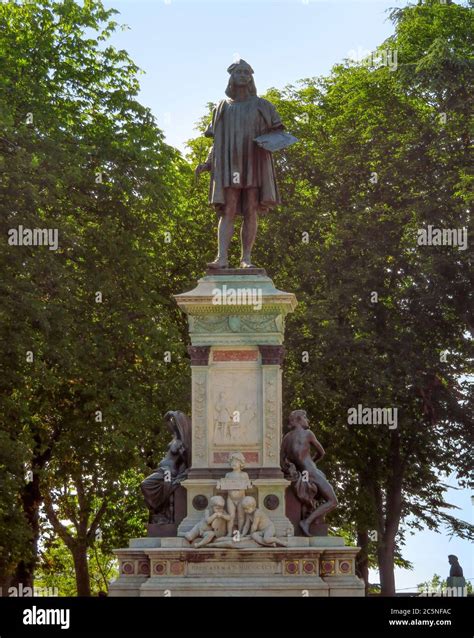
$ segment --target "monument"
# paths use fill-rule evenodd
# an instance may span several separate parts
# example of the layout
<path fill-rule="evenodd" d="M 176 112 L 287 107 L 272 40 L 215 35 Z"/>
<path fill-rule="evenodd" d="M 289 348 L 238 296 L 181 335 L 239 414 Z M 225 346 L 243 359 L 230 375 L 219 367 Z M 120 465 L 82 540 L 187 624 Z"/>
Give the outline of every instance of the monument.
<path fill-rule="evenodd" d="M 453 555 L 448 555 L 448 561 L 450 565 L 450 571 L 449 575 L 447 579 L 447 588 L 452 592 L 456 592 L 458 596 L 467 595 L 463 593 L 468 591 L 464 588 L 466 588 L 466 580 L 463 575 L 463 570 L 460 564 L 457 556 Z"/>
<path fill-rule="evenodd" d="M 258 215 L 269 211 L 279 200 L 271 153 L 297 140 L 285 132 L 277 112 L 269 102 L 257 97 L 251 66 L 241 59 L 229 67 L 228 98 L 217 105 L 207 134 L 215 139 L 207 160 L 196 169 L 198 174 L 208 169 L 211 173 L 210 202 L 219 214 L 218 255 L 192 291 L 174 295 L 178 305 L 187 316 L 189 325 L 192 396 L 191 420 L 180 411 L 170 412 L 164 418 L 173 435 L 167 454 L 153 474 L 143 480 L 142 491 L 150 512 L 147 538 L 132 539 L 128 548 L 114 550 L 119 560 L 119 576 L 110 586 L 110 596 L 364 596 L 364 584 L 355 574 L 355 558 L 360 548 L 346 546 L 342 538 L 328 535 L 325 517 L 338 505 L 334 490 L 316 464 L 325 451 L 311 430 L 304 410 L 294 410 L 289 417 L 289 431 L 283 438 L 282 373 L 285 317 L 296 308 L 296 295 L 276 289 L 264 270 L 253 265 L 251 255 L 256 236 Z M 237 214 L 243 215 L 241 268 L 229 268 L 228 250 Z"/>

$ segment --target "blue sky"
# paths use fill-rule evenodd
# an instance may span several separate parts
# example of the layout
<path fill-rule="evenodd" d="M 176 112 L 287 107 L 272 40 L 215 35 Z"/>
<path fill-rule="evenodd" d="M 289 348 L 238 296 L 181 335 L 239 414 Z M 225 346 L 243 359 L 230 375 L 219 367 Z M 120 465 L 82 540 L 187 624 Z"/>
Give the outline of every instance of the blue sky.
<path fill-rule="evenodd" d="M 376 48 L 393 30 L 386 10 L 408 4 L 399 0 L 306 1 L 302 0 L 219 0 L 204 2 L 200 0 L 105 0 L 104 5 L 121 11 L 116 21 L 129 25 L 130 29 L 116 33 L 111 40 L 114 45 L 127 51 L 135 62 L 145 73 L 141 78 L 140 102 L 150 107 L 169 144 L 184 150 L 186 140 L 194 136 L 194 125 L 204 113 L 207 102 L 215 102 L 223 97 L 228 78 L 226 68 L 237 56 L 245 59 L 253 66 L 258 93 L 262 94 L 270 87 L 282 88 L 303 78 L 327 74 L 333 65 L 347 57 L 358 57 Z M 450 572 L 446 556 L 452 553 L 458 555 L 466 577 L 474 577 L 472 548 L 468 542 L 427 531 L 408 537 L 404 556 L 414 564 L 414 571 L 396 570 L 397 589 L 415 588 L 417 583 L 430 579 L 435 572 L 445 577 Z M 469 491 L 450 490 L 446 500 L 460 507 L 459 517 L 472 522 L 472 508 Z M 378 582 L 377 573 L 372 573 L 371 581 Z"/>
<path fill-rule="evenodd" d="M 258 0 L 236 2 L 223 0 L 216 1 L 144 0 L 106 0 L 104 4 L 122 12 L 119 20 L 132 28 L 114 36 L 114 42 L 129 52 L 134 60 L 147 74 L 141 78 L 143 103 L 151 107 L 170 144 L 181 149 L 193 133 L 194 124 L 205 112 L 205 105 L 223 98 L 228 78 L 226 70 L 237 55 L 252 64 L 258 92 L 262 95 L 270 86 L 281 87 L 303 78 L 328 73 L 333 64 L 354 52 L 365 50 L 370 51 L 393 31 L 386 10 L 392 6 L 403 6 L 396 0 L 368 0 L 364 2 L 317 2 Z"/>

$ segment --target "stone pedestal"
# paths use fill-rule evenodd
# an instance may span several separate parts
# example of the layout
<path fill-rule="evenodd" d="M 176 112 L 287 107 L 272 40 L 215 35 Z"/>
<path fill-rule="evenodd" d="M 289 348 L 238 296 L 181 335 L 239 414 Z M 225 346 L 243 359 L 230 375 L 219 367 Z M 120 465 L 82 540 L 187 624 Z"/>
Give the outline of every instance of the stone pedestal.
<path fill-rule="evenodd" d="M 285 548 L 266 548 L 262 547 L 222 549 L 207 547 L 196 550 L 183 538 L 157 539 L 135 539 L 131 541 L 131 549 L 116 550 L 120 563 L 120 577 L 110 585 L 109 595 L 114 596 L 135 596 L 146 597 L 169 596 L 299 596 L 323 597 L 346 596 L 364 596 L 364 584 L 355 574 L 355 557 L 359 548 L 345 547 L 342 538 L 328 537 L 323 539 L 295 538 L 288 540 L 289 546 Z"/>
<path fill-rule="evenodd" d="M 174 519 L 175 522 L 166 524 L 149 522 L 147 526 L 148 536 L 155 537 L 157 536 L 166 537 L 176 536 L 177 532 L 178 526 L 185 517 L 187 512 L 187 493 L 185 488 L 179 485 L 171 497 L 173 505 Z"/>
<path fill-rule="evenodd" d="M 278 291 L 269 277 L 260 270 L 251 271 L 261 274 L 249 274 L 244 270 L 237 269 L 225 274 L 211 274 L 200 279 L 195 290 L 175 296 L 177 303 L 187 315 L 191 340 L 192 404 L 193 458 L 188 480 L 182 484 L 188 489 L 187 516 L 178 527 L 178 534 L 183 535 L 200 519 L 203 511 L 195 508 L 196 496 L 201 503 L 218 493 L 216 483 L 229 469 L 229 455 L 233 452 L 242 452 L 246 462 L 245 470 L 253 480 L 253 490 L 247 492 L 256 498 L 258 507 L 264 507 L 276 525 L 278 534 L 286 534 L 293 526 L 286 516 L 284 495 L 288 482 L 284 479 L 279 466 L 279 449 L 282 436 L 282 381 L 281 368 L 284 352 L 283 345 L 285 316 L 297 306 L 294 294 Z"/>
<path fill-rule="evenodd" d="M 466 579 L 462 576 L 449 576 L 447 579 L 447 587 L 446 594 L 452 596 L 462 597 L 467 596 Z"/>

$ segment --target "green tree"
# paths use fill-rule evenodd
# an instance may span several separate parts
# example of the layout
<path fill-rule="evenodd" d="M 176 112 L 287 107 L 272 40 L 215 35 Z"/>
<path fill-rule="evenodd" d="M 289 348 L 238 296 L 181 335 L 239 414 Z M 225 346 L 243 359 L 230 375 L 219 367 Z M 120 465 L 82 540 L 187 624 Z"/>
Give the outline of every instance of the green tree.
<path fill-rule="evenodd" d="M 76 596 L 76 575 L 74 562 L 72 554 L 63 542 L 55 535 L 42 540 L 42 546 L 40 550 L 37 568 L 35 574 L 35 587 L 40 588 L 49 594 L 55 594 L 59 596 Z M 102 550 L 102 545 L 99 540 L 88 551 L 88 559 L 91 595 L 97 595 L 107 592 L 109 582 L 118 576 L 117 564 L 112 554 Z"/>
<path fill-rule="evenodd" d="M 2 271 L 1 356 L 8 370 L 0 382 L 2 402 L 2 431 L 19 460 L 9 484 L 21 491 L 0 496 L 6 510 L 14 501 L 23 505 L 23 520 L 17 524 L 31 537 L 15 576 L 25 584 L 32 582 L 40 530 L 40 510 L 43 499 L 50 522 L 74 558 L 78 595 L 90 594 L 87 554 L 111 501 L 118 498 L 117 484 L 124 471 L 135 465 L 143 473 L 155 444 L 152 429 L 163 413 L 179 401 L 185 410 L 189 392 L 184 384 L 188 369 L 171 292 L 175 292 L 170 270 L 178 239 L 172 232 L 183 205 L 182 195 L 189 171 L 177 152 L 165 144 L 149 110 L 137 103 L 138 70 L 126 53 L 108 45 L 107 39 L 116 27 L 113 12 L 94 0 L 84 2 L 41 0 L 20 5 L 13 2 L 0 4 L 0 106 L 1 234 L 6 237 L 13 227 L 57 229 L 59 249 L 1 244 L 0 263 Z M 1 519 L 0 545 L 7 546 L 8 525 Z"/>
<path fill-rule="evenodd" d="M 23 512 L 23 505 L 21 499 L 21 491 L 24 481 L 22 474 L 26 458 L 20 444 L 16 441 L 12 440 L 8 433 L 0 431 L 0 565 L 0 587 L 2 591 L 7 591 L 11 576 L 17 564 L 29 554 L 31 540 L 31 533 L 26 523 Z"/>

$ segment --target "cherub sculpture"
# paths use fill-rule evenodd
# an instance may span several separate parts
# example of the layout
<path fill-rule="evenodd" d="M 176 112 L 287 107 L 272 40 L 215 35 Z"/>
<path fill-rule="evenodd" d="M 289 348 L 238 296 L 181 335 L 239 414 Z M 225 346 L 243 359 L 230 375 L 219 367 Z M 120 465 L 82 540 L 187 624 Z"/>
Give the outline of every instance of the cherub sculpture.
<path fill-rule="evenodd" d="M 210 508 L 205 510 L 203 519 L 198 523 L 188 532 L 184 535 L 187 541 L 192 542 L 201 536 L 202 540 L 196 543 L 193 547 L 198 548 L 208 544 L 216 538 L 225 536 L 228 523 L 231 517 L 224 511 L 225 503 L 224 497 L 219 496 L 212 496 L 209 502 Z"/>
<path fill-rule="evenodd" d="M 235 524 L 235 520 L 237 517 L 237 528 L 241 533 L 245 519 L 245 513 L 242 506 L 242 500 L 245 496 L 245 489 L 251 486 L 250 478 L 247 473 L 243 471 L 245 464 L 245 459 L 242 453 L 238 452 L 234 452 L 230 454 L 229 461 L 232 471 L 225 474 L 225 479 L 228 479 L 236 484 L 236 488 L 228 490 L 227 503 L 227 509 L 231 517 L 228 523 L 227 535 L 231 536 L 233 532 Z M 221 481 L 221 486 L 225 486 L 225 481 Z"/>
<path fill-rule="evenodd" d="M 251 538 L 260 545 L 276 547 L 277 546 L 287 546 L 287 543 L 277 538 L 274 524 L 266 514 L 261 510 L 257 508 L 255 498 L 247 495 L 242 501 L 242 507 L 246 515 L 242 535 L 245 536 L 250 532 Z"/>

